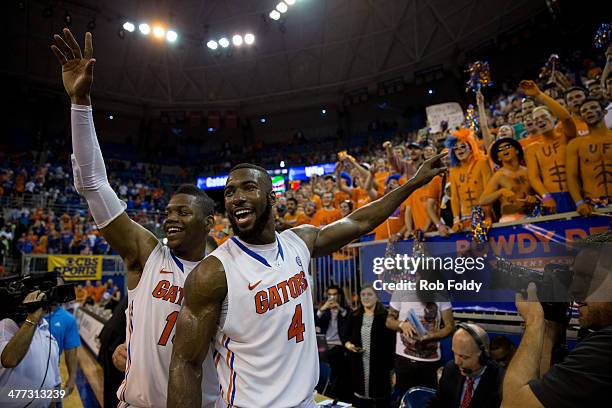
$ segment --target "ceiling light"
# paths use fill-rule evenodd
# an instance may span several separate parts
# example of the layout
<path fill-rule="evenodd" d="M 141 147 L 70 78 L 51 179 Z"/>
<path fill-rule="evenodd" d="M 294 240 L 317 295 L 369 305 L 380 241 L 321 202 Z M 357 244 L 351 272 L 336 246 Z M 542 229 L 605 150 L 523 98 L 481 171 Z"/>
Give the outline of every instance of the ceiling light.
<path fill-rule="evenodd" d="M 175 31 L 171 30 L 168 30 L 166 34 L 166 40 L 170 42 L 174 42 L 177 40 L 178 36 L 178 35 Z"/>
<path fill-rule="evenodd" d="M 125 22 L 123 25 L 123 29 L 126 31 L 130 32 L 130 33 L 134 31 L 135 29 L 135 27 L 133 23 L 129 22 Z"/>
<path fill-rule="evenodd" d="M 288 9 L 287 3 L 281 2 L 277 4 L 276 9 L 277 11 L 281 13 L 285 13 Z"/>
<path fill-rule="evenodd" d="M 247 33 L 244 37 L 244 42 L 249 45 L 253 44 L 255 40 L 255 36 L 252 34 L 251 33 Z"/>
<path fill-rule="evenodd" d="M 211 40 L 206 43 L 207 47 L 212 50 L 216 50 L 218 47 L 218 43 L 216 41 L 212 40 Z"/>
<path fill-rule="evenodd" d="M 165 34 L 165 30 L 161 27 L 159 26 L 155 26 L 153 29 L 153 35 L 157 38 L 163 38 Z"/>
<path fill-rule="evenodd" d="M 139 25 L 139 31 L 144 35 L 148 35 L 150 32 L 150 27 L 148 24 L 144 23 L 143 23 Z"/>
<path fill-rule="evenodd" d="M 291 6 L 295 4 L 296 0 L 284 0 L 285 3 L 289 6 Z"/>
<path fill-rule="evenodd" d="M 230 43 L 228 39 L 224 37 L 222 37 L 218 42 L 221 47 L 226 48 L 228 47 Z"/>
<path fill-rule="evenodd" d="M 280 18 L 280 13 L 276 10 L 274 10 L 270 12 L 269 17 L 274 20 L 279 20 Z"/>
<path fill-rule="evenodd" d="M 236 46 L 241 46 L 243 42 L 243 39 L 241 35 L 240 35 L 237 34 L 232 37 L 232 43 Z"/>

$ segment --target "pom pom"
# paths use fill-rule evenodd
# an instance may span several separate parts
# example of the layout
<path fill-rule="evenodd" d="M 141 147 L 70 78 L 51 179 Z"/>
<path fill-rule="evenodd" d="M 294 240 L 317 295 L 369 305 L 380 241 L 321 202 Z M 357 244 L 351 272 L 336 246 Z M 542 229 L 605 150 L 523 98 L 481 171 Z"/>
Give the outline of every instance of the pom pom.
<path fill-rule="evenodd" d="M 466 112 L 465 121 L 466 127 L 467 127 L 473 131 L 471 132 L 478 133 L 479 131 L 479 118 L 477 113 L 473 105 L 469 104 Z"/>
<path fill-rule="evenodd" d="M 466 84 L 466 92 L 470 92 L 476 93 L 479 89 L 493 85 L 493 81 L 491 80 L 489 63 L 486 61 L 476 61 L 469 65 L 466 71 L 469 74 L 469 78 Z"/>
<path fill-rule="evenodd" d="M 612 35 L 612 23 L 602 23 L 598 28 L 595 34 L 594 39 L 594 43 L 595 47 L 599 49 L 606 48 L 610 45 L 610 39 Z"/>

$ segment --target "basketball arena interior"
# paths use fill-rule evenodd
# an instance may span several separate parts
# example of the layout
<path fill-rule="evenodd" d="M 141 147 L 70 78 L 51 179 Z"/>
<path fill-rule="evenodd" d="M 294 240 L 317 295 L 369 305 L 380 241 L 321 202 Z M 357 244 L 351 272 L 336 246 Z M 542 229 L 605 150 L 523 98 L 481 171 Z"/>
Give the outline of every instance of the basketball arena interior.
<path fill-rule="evenodd" d="M 0 74 L 4 92 L 0 149 L 0 407 L 228 407 L 251 408 L 330 407 L 484 407 L 609 407 L 612 370 L 612 12 L 605 2 L 557 0 L 106 0 L 6 0 L 3 5 L 6 26 Z"/>

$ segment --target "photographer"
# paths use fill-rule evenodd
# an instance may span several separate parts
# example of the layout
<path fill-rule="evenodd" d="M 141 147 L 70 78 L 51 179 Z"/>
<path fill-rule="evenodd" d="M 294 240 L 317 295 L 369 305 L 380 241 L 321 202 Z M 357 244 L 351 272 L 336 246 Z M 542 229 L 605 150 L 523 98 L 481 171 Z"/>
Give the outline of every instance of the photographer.
<path fill-rule="evenodd" d="M 52 391 L 60 385 L 58 344 L 49 331 L 49 325 L 43 317 L 44 312 L 41 303 L 45 298 L 45 294 L 37 290 L 28 294 L 22 303 L 28 310 L 27 316 L 23 322 L 17 322 L 7 317 L 0 321 L 0 406 L 5 407 L 41 407 L 56 406 L 49 397 L 53 396 Z"/>
<path fill-rule="evenodd" d="M 606 397 L 612 386 L 612 301 L 612 253 L 610 249 L 612 242 L 612 232 L 608 232 L 588 237 L 579 244 L 581 249 L 574 261 L 574 273 L 570 290 L 579 306 L 580 326 L 592 332 L 568 354 L 564 361 L 549 368 L 540 361 L 551 361 L 542 357 L 546 352 L 543 345 L 554 342 L 546 328 L 549 322 L 545 320 L 542 305 L 538 300 L 535 284 L 531 283 L 528 288 L 527 300 L 520 294 L 516 294 L 516 307 L 525 322 L 525 331 L 519 347 L 510 364 L 504 379 L 502 407 L 506 408 L 519 407 L 523 408 L 536 407 L 557 408 L 582 406 L 591 408 L 609 406 L 609 402 Z"/>

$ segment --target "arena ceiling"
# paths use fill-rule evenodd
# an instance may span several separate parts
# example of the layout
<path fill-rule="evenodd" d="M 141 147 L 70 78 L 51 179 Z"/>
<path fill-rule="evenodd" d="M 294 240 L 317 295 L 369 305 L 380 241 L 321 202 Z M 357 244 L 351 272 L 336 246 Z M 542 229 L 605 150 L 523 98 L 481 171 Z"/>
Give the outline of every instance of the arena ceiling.
<path fill-rule="evenodd" d="M 457 64 L 459 54 L 527 20 L 545 8 L 544 0 L 298 0 L 279 23 L 267 17 L 278 1 L 220 0 L 128 1 L 122 0 L 88 1 L 25 1 L 25 9 L 15 6 L 8 23 L 12 49 L 9 58 L 2 63 L 3 73 L 56 84 L 60 78 L 56 60 L 49 49 L 51 33 L 61 30 L 66 10 L 73 16 L 72 28 L 80 42 L 88 22 L 95 17 L 94 52 L 97 62 L 95 76 L 95 94 L 128 102 L 144 103 L 156 106 L 210 106 L 214 105 L 241 106 L 273 100 L 285 100 L 312 95 L 336 95 L 383 80 L 400 76 L 410 80 L 414 71 L 438 64 Z M 180 34 L 176 44 L 159 43 L 136 32 L 119 39 L 118 30 L 126 19 L 136 22 L 151 20 L 167 22 Z M 204 44 L 209 39 L 240 32 L 252 31 L 256 36 L 255 46 L 234 50 L 231 56 L 211 52 Z M 53 6 L 53 15 L 43 17 L 43 9 Z"/>

